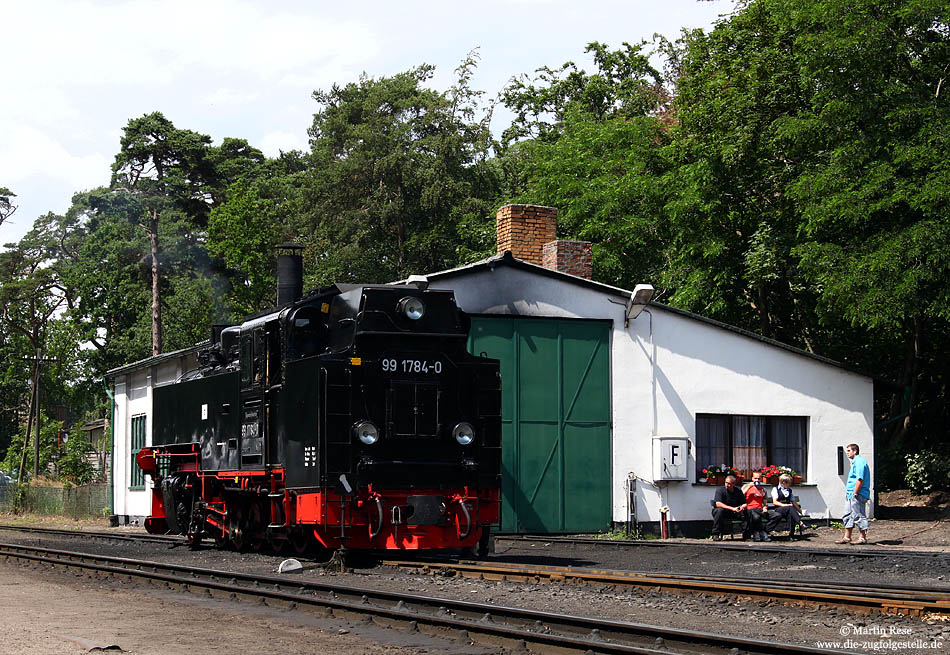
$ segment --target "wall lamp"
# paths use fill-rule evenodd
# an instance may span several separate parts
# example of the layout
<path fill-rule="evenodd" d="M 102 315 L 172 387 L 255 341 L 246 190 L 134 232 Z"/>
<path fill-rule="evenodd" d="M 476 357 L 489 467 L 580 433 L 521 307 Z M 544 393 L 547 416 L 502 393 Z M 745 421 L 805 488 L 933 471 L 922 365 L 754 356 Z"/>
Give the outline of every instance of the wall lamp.
<path fill-rule="evenodd" d="M 406 281 L 406 285 L 413 286 L 420 289 L 424 290 L 428 288 L 429 284 L 427 277 L 423 275 L 410 275 Z"/>
<path fill-rule="evenodd" d="M 636 319 L 653 297 L 655 290 L 653 286 L 649 284 L 637 284 L 626 305 L 626 318 L 627 324 L 632 319 Z"/>

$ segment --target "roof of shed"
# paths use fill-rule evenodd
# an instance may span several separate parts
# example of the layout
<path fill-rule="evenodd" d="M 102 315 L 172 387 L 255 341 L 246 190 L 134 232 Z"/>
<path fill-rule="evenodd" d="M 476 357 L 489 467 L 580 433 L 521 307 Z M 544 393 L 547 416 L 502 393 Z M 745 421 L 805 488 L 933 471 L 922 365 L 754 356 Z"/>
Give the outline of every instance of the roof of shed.
<path fill-rule="evenodd" d="M 119 375 L 123 374 L 161 363 L 172 359 L 186 355 L 196 351 L 209 342 L 206 340 L 189 347 L 153 356 L 114 368 L 105 372 L 105 377 L 110 378 L 114 378 Z"/>
<path fill-rule="evenodd" d="M 456 268 L 444 270 L 426 275 L 427 279 L 436 279 L 443 280 L 468 274 L 485 269 L 491 270 L 499 266 L 507 266 L 527 271 L 534 274 L 552 278 L 564 283 L 572 284 L 626 300 L 631 297 L 631 291 L 543 267 L 514 257 L 509 251 Z M 872 375 L 858 368 L 790 345 L 692 312 L 651 301 L 650 306 L 737 334 L 798 355 L 863 376 L 894 385 L 892 381 Z"/>
<path fill-rule="evenodd" d="M 587 288 L 603 294 L 628 300 L 632 292 L 628 290 L 539 266 L 514 257 L 511 253 L 507 252 L 459 267 L 427 274 L 425 278 L 444 280 L 477 272 L 485 269 L 491 270 L 499 266 L 506 266 L 554 279 L 560 282 Z M 750 331 L 684 310 L 651 301 L 650 306 L 743 336 L 777 348 L 893 386 L 893 381 L 869 373 L 854 366 L 825 357 L 755 333 Z M 119 375 L 153 365 L 197 351 L 206 341 L 190 347 L 150 357 L 106 371 L 106 377 L 114 378 Z M 393 284 L 406 283 L 406 279 Z"/>

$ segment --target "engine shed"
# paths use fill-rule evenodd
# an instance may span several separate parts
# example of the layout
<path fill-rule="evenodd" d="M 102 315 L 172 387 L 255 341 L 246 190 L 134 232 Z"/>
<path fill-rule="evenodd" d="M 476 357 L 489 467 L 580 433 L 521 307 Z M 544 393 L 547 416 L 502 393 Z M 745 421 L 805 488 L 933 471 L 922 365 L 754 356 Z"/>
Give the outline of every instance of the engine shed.
<path fill-rule="evenodd" d="M 591 243 L 556 240 L 556 208 L 510 204 L 497 211 L 498 254 L 473 264 L 423 276 L 428 288 L 453 290 L 459 307 L 473 316 L 468 351 L 500 360 L 502 384 L 502 480 L 500 533 L 592 533 L 635 522 L 655 531 L 664 511 L 674 534 L 707 534 L 714 486 L 708 483 L 702 470 L 725 463 L 744 473 L 768 464 L 789 467 L 801 476 L 794 489 L 809 516 L 835 518 L 843 515 L 848 464 L 842 447 L 856 442 L 874 472 L 873 408 L 874 378 L 848 366 L 710 319 L 650 301 L 648 285 L 630 291 L 591 281 Z M 135 450 L 151 443 L 150 404 L 153 387 L 171 382 L 195 365 L 195 348 L 150 358 L 110 371 L 115 396 L 114 513 L 118 522 L 136 522 L 149 513 L 149 492 L 133 462 Z"/>

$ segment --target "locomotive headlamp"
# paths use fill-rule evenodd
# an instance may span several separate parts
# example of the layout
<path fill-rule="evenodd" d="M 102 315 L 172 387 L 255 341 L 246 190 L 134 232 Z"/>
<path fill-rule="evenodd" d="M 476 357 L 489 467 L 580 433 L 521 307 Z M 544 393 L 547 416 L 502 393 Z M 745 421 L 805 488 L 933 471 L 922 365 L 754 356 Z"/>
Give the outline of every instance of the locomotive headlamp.
<path fill-rule="evenodd" d="M 425 311 L 424 303 L 420 299 L 413 297 L 404 297 L 399 302 L 396 309 L 411 320 L 418 320 L 424 315 Z"/>
<path fill-rule="evenodd" d="M 363 444 L 371 445 L 377 442 L 379 438 L 379 433 L 377 428 L 371 421 L 360 421 L 354 425 L 354 431 L 356 435 Z"/>
<path fill-rule="evenodd" d="M 453 429 L 453 436 L 460 445 L 467 445 L 473 442 L 475 435 L 473 426 L 466 422 L 459 422 Z"/>

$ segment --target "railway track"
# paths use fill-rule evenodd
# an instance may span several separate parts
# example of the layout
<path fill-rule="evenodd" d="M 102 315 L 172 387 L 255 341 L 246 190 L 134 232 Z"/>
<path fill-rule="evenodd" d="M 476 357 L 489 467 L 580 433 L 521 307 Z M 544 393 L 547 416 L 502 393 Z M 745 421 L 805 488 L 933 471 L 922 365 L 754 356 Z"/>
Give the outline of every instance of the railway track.
<path fill-rule="evenodd" d="M 827 548 L 804 546 L 787 546 L 774 542 L 765 543 L 692 541 L 684 542 L 661 540 L 616 540 L 581 537 L 533 535 L 498 535 L 494 537 L 496 545 L 504 543 L 517 544 L 551 544 L 591 546 L 598 548 L 628 549 L 645 548 L 705 548 L 738 551 L 746 551 L 753 550 L 759 553 L 802 553 L 823 556 L 865 558 L 897 557 L 950 562 L 950 553 L 943 551 L 931 551 L 861 547 L 845 548 Z"/>
<path fill-rule="evenodd" d="M 144 534 L 119 534 L 112 532 L 108 532 L 46 528 L 0 524 L 0 531 L 33 533 L 54 536 L 94 538 L 117 542 L 143 542 L 175 544 L 186 544 L 185 538 L 178 536 L 167 536 Z"/>
<path fill-rule="evenodd" d="M 758 553 L 787 553 L 823 556 L 865 558 L 888 557 L 912 558 L 933 561 L 945 561 L 950 563 L 950 552 L 853 548 L 822 548 L 802 546 L 783 546 L 779 544 L 711 542 L 679 542 L 655 540 L 611 540 L 586 537 L 567 537 L 536 535 L 500 535 L 494 537 L 496 544 L 558 544 L 590 546 L 609 549 L 664 548 L 711 548 L 744 552 L 752 550 Z M 156 543 L 185 544 L 184 537 L 141 534 L 117 534 L 113 532 L 89 531 L 80 531 L 0 524 L 0 531 L 13 531 L 66 536 L 78 536 L 117 541 L 144 541 Z"/>
<path fill-rule="evenodd" d="M 700 576 L 603 569 L 526 565 L 513 563 L 473 562 L 429 558 L 412 560 L 384 560 L 385 564 L 424 573 L 453 571 L 460 576 L 512 581 L 604 585 L 620 587 L 651 588 L 672 592 L 771 599 L 795 605 L 826 605 L 866 611 L 875 610 L 885 613 L 917 615 L 928 613 L 950 614 L 950 589 L 933 587 L 880 585 L 871 586 L 837 585 L 814 581 L 767 580 L 759 578 L 735 578 L 720 576 Z M 0 525 L 0 530 L 6 530 L 57 536 L 93 538 L 115 541 L 142 541 L 181 545 L 186 543 L 182 537 L 145 535 L 118 535 L 111 533 Z"/>
<path fill-rule="evenodd" d="M 950 588 L 882 585 L 869 586 L 829 584 L 818 581 L 793 581 L 777 579 L 745 578 L 667 574 L 644 572 L 530 565 L 507 563 L 456 561 L 449 560 L 423 561 L 384 560 L 384 564 L 421 572 L 445 574 L 447 570 L 466 577 L 514 581 L 604 585 L 658 589 L 675 592 L 698 593 L 778 600 L 789 604 L 804 605 L 821 604 L 865 611 L 875 610 L 885 613 L 916 615 L 931 613 L 950 615 Z"/>
<path fill-rule="evenodd" d="M 0 543 L 0 559 L 19 561 L 34 565 L 80 569 L 93 576 L 117 577 L 153 585 L 176 586 L 183 591 L 236 600 L 246 599 L 296 610 L 311 609 L 329 616 L 369 620 L 385 626 L 452 637 L 465 642 L 562 653 L 659 654 L 681 653 L 780 654 L 803 653 L 827 655 L 843 653 L 840 649 L 832 650 L 648 625 L 591 618 L 464 601 L 377 590 L 283 577 L 256 575 L 61 550 Z"/>

